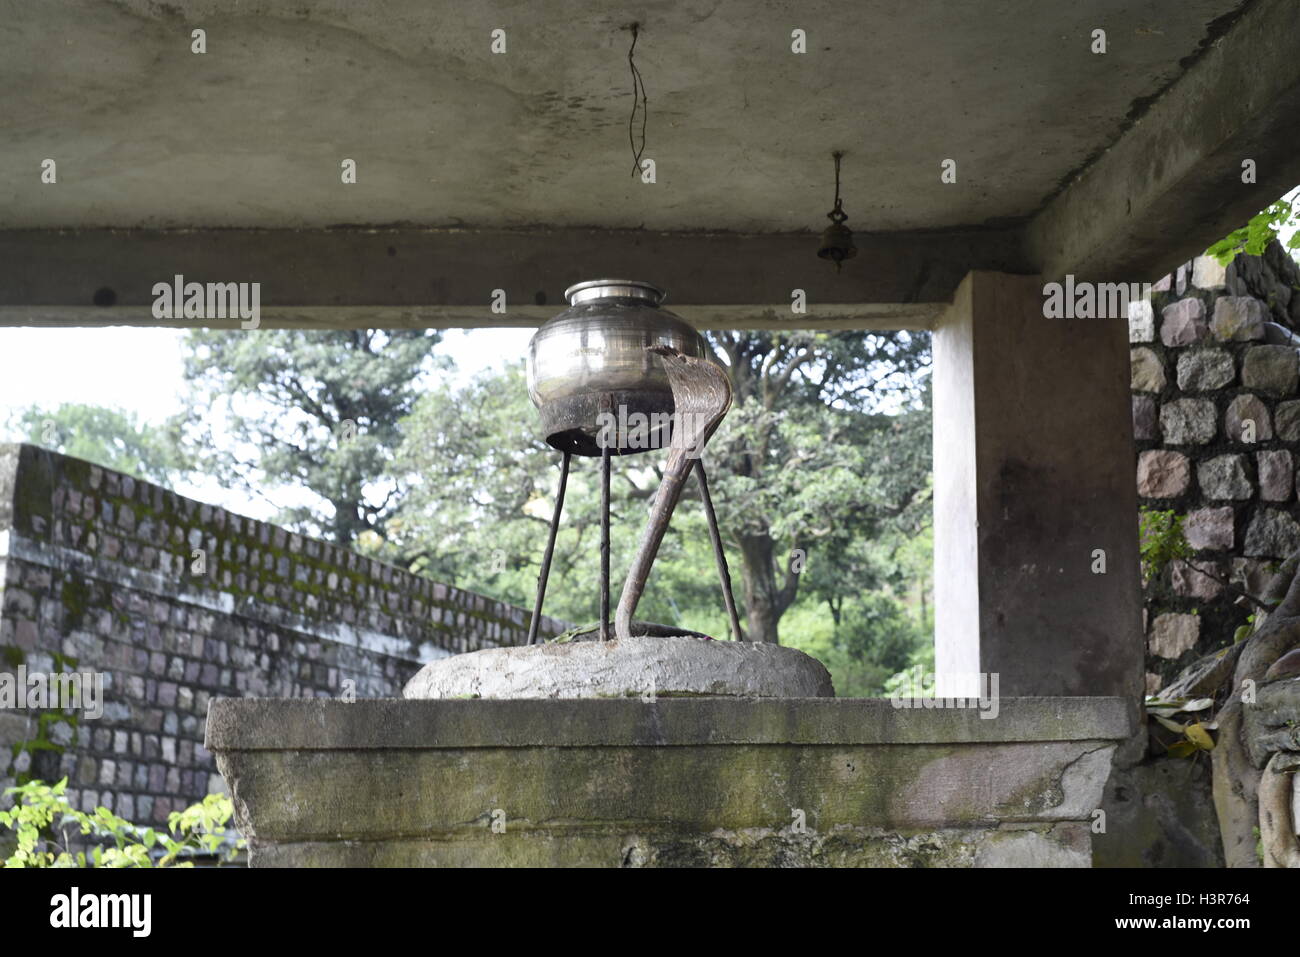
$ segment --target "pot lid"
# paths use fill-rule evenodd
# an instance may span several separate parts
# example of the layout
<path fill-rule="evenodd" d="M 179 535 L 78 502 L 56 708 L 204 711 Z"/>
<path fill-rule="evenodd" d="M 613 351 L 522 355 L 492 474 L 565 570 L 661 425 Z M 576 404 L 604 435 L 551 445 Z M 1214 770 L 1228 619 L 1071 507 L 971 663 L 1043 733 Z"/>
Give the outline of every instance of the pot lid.
<path fill-rule="evenodd" d="M 666 297 L 666 291 L 651 283 L 637 280 L 617 279 L 600 279 L 578 283 L 565 290 L 565 297 L 570 305 L 603 298 L 627 298 L 645 300 L 657 305 L 663 302 Z"/>

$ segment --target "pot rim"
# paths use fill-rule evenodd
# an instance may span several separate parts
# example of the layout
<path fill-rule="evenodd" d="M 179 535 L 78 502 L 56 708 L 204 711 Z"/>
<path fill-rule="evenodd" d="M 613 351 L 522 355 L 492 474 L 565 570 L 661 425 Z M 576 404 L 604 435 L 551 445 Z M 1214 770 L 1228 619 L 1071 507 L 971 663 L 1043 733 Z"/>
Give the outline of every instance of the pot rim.
<path fill-rule="evenodd" d="M 667 294 L 665 290 L 647 281 L 623 279 L 598 279 L 581 282 L 568 287 L 564 294 L 566 301 L 571 305 L 603 298 L 630 298 L 648 301 L 655 305 L 662 304 L 666 299 Z"/>

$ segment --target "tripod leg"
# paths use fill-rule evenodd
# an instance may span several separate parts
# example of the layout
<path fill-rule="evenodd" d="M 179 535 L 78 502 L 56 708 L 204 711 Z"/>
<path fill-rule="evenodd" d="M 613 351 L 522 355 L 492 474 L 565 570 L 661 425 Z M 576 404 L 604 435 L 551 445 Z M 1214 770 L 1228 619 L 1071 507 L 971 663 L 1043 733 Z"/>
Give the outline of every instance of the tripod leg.
<path fill-rule="evenodd" d="M 700 487 L 700 491 L 716 562 L 721 580 L 724 602 L 729 618 L 729 624 L 732 639 L 738 641 L 744 640 L 733 595 L 730 575 L 716 516 L 712 503 L 702 459 L 697 457 L 694 464 Z"/>
<path fill-rule="evenodd" d="M 609 641 L 610 569 L 610 499 L 611 449 L 607 444 L 602 450 L 601 499 L 601 533 L 600 554 L 601 562 L 600 585 L 601 590 L 599 627 L 601 641 Z"/>
<path fill-rule="evenodd" d="M 565 495 L 570 464 L 571 452 L 565 451 L 562 458 L 560 477 L 554 509 L 549 531 L 549 536 L 538 580 L 537 592 L 529 629 L 527 644 L 534 644 L 537 640 L 544 598 L 554 551 Z"/>

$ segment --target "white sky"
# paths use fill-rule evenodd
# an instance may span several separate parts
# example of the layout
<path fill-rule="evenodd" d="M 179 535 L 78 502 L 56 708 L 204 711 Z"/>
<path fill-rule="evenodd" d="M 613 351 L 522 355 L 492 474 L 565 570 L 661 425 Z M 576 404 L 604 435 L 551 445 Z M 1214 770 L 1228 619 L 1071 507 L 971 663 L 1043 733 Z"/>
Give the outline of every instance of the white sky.
<path fill-rule="evenodd" d="M 158 423 L 181 409 L 184 388 L 181 342 L 185 330 L 152 328 L 113 327 L 97 329 L 0 328 L 0 431 L 11 413 L 35 404 L 48 409 L 64 403 L 84 403 L 124 409 L 149 422 Z M 456 365 L 455 381 L 461 382 L 486 369 L 523 357 L 533 329 L 509 328 L 447 331 L 437 351 L 451 357 Z M 276 509 L 270 504 L 212 484 L 178 485 L 177 492 L 257 518 L 269 519 Z M 272 497 L 281 507 L 300 500 L 290 489 Z"/>

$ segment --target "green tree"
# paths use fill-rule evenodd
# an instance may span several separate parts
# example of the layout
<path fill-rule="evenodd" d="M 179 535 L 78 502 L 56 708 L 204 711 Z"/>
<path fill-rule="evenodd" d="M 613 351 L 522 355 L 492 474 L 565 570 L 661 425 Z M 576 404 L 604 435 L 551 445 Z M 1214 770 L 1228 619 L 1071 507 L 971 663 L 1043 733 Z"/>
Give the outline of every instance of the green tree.
<path fill-rule="evenodd" d="M 192 391 L 186 439 L 202 469 L 231 486 L 259 494 L 263 484 L 310 490 L 321 502 L 282 510 L 277 520 L 308 532 L 328 534 L 338 545 L 351 546 L 367 531 L 383 539 L 401 493 L 393 467 L 393 455 L 402 438 L 400 421 L 413 410 L 421 374 L 439 365 L 432 355 L 441 333 L 423 329 L 386 331 L 360 329 L 324 331 L 296 330 L 194 330 L 186 339 L 185 374 Z"/>
<path fill-rule="evenodd" d="M 839 609 L 845 598 L 881 583 L 865 573 L 873 559 L 862 553 L 872 541 L 895 534 L 913 534 L 928 523 L 930 440 L 922 373 L 928 360 L 928 342 L 922 337 L 863 333 L 788 335 L 734 332 L 715 339 L 729 358 L 737 401 L 704 455 L 751 640 L 776 641 L 779 618 L 799 599 L 802 570 L 794 552 L 805 554 L 813 599 Z M 398 553 L 418 557 L 419 567 L 438 577 L 518 603 L 531 604 L 553 500 L 559 455 L 543 443 L 535 410 L 528 403 L 520 364 L 502 373 L 482 376 L 466 389 L 436 388 L 422 399 L 407 424 L 398 466 L 409 488 L 391 538 Z M 637 616 L 724 635 L 726 627 L 696 485 L 690 482 L 665 540 Z M 598 519 L 594 461 L 576 458 L 547 596 L 548 613 L 584 622 L 595 619 Z M 612 561 L 618 594 L 618 569 L 627 567 L 659 478 L 657 457 L 644 455 L 618 459 L 612 495 Z"/>
<path fill-rule="evenodd" d="M 779 642 L 779 620 L 800 595 L 802 567 L 812 569 L 819 554 L 826 563 L 817 578 L 819 595 L 831 604 L 872 584 L 844 560 L 854 554 L 853 544 L 874 540 L 899 527 L 919 528 L 928 522 L 931 448 L 926 386 L 929 351 L 928 337 L 911 333 L 731 332 L 711 334 L 710 341 L 727 364 L 734 392 L 734 407 L 705 454 L 706 464 L 717 477 L 715 498 L 722 526 L 740 552 L 748 637 L 755 641 Z"/>
<path fill-rule="evenodd" d="M 11 415 L 7 424 L 7 431 L 23 440 L 118 471 L 163 484 L 172 484 L 190 468 L 189 457 L 180 450 L 179 423 L 173 421 L 159 425 L 142 422 L 136 414 L 116 408 L 77 403 L 64 403 L 53 409 L 32 406 Z"/>

